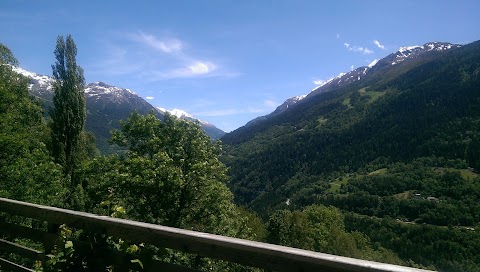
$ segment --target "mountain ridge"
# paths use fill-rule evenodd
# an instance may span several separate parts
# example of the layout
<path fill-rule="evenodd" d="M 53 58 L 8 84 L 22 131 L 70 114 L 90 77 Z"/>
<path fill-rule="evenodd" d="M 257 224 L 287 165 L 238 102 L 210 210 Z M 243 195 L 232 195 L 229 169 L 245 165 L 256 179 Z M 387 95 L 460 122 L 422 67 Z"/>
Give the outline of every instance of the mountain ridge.
<path fill-rule="evenodd" d="M 381 59 L 374 61 L 366 66 L 359 67 L 351 71 L 343 72 L 338 75 L 327 80 L 312 90 L 307 95 L 295 96 L 288 99 L 274 110 L 272 113 L 258 117 L 249 122 L 244 126 L 224 135 L 221 140 L 228 143 L 232 138 L 230 135 L 237 133 L 243 134 L 249 130 L 260 131 L 263 129 L 258 126 L 263 126 L 262 123 L 274 123 L 274 119 L 282 119 L 283 114 L 303 104 L 309 104 L 313 98 L 320 94 L 336 90 L 341 87 L 351 84 L 358 84 L 358 82 L 368 80 L 370 74 L 381 73 L 391 66 L 401 67 L 406 65 L 401 63 L 406 59 L 408 66 L 414 65 L 422 62 L 423 59 L 427 59 L 436 53 L 444 53 L 451 50 L 462 47 L 462 45 L 445 42 L 428 42 L 421 46 L 408 46 L 400 47 L 397 51 L 390 54 Z M 292 104 L 291 100 L 296 97 L 303 97 Z"/>
<path fill-rule="evenodd" d="M 116 152 L 116 148 L 112 147 L 108 142 L 111 130 L 120 128 L 118 121 L 127 118 L 133 111 L 137 111 L 141 114 L 145 114 L 153 110 L 157 115 L 158 118 L 163 119 L 164 112 L 155 107 L 130 89 L 123 88 L 110 85 L 101 81 L 85 84 L 85 92 L 87 111 L 87 115 L 86 130 L 93 132 L 96 137 L 97 146 L 102 153 L 107 154 Z M 53 86 L 54 80 L 51 76 L 42 75 L 17 67 L 13 67 L 14 71 L 30 79 L 29 90 L 32 95 L 40 99 L 46 109 L 53 107 Z M 214 140 L 218 139 L 226 133 L 213 125 L 195 118 L 189 114 L 178 109 L 175 113 L 180 111 L 186 114 L 177 116 L 178 118 L 193 122 L 198 122 L 204 131 Z"/>
<path fill-rule="evenodd" d="M 238 202 L 248 206 L 261 214 L 270 212 L 283 203 L 287 198 L 292 199 L 307 187 L 314 191 L 323 188 L 323 180 L 336 173 L 354 171 L 380 158 L 389 162 L 407 162 L 419 157 L 435 156 L 466 161 L 470 167 L 480 170 L 480 157 L 476 149 L 480 142 L 480 66 L 480 41 L 459 47 L 441 51 L 433 50 L 415 58 L 408 58 L 392 66 L 392 58 L 384 59 L 373 66 L 363 79 L 344 84 L 338 79 L 325 86 L 322 92 L 310 94 L 300 102 L 281 113 L 225 135 L 222 140 L 228 153 L 222 158 L 229 168 L 232 177 L 231 186 Z"/>

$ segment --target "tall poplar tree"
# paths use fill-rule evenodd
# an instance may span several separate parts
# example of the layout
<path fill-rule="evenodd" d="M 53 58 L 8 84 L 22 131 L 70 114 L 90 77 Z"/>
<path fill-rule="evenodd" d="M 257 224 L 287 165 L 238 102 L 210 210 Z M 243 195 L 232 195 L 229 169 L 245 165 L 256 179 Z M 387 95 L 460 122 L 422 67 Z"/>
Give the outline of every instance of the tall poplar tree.
<path fill-rule="evenodd" d="M 56 60 L 55 65 L 52 65 L 53 75 L 55 80 L 54 87 L 54 95 L 53 99 L 54 107 L 50 113 L 52 119 L 51 126 L 52 153 L 56 160 L 63 166 L 64 174 L 71 177 L 78 161 L 78 156 L 81 150 L 81 140 L 85 125 L 86 117 L 86 106 L 84 90 L 85 83 L 83 73 L 83 69 L 77 65 L 76 60 L 77 48 L 72 38 L 69 34 L 64 41 L 63 36 L 58 36 L 55 50 L 54 52 Z"/>

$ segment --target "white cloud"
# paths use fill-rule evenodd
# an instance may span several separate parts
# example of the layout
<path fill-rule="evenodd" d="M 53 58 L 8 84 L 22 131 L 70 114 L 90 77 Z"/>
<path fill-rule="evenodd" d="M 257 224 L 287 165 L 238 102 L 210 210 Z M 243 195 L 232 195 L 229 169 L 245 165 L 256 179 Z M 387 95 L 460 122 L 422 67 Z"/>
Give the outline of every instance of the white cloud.
<path fill-rule="evenodd" d="M 129 35 L 130 38 L 135 41 L 150 47 L 156 50 L 166 53 L 172 53 L 179 52 L 183 49 L 183 44 L 180 40 L 172 38 L 161 40 L 154 36 L 155 35 L 148 34 L 141 32 Z"/>
<path fill-rule="evenodd" d="M 146 96 L 148 97 L 144 97 L 148 100 L 152 100 L 155 98 L 151 96 Z"/>
<path fill-rule="evenodd" d="M 374 40 L 373 43 L 379 48 L 385 50 L 385 46 L 381 44 L 378 40 Z"/>
<path fill-rule="evenodd" d="M 192 46 L 185 47 L 186 43 L 178 39 L 173 36 L 163 37 L 140 31 L 135 32 L 121 33 L 103 41 L 100 45 L 103 45 L 103 54 L 96 63 L 89 68 L 90 73 L 102 75 L 117 76 L 129 76 L 137 79 L 151 82 L 170 79 L 179 78 L 212 77 L 225 77 L 230 78 L 237 77 L 242 74 L 232 71 L 227 71 L 212 59 L 206 59 L 201 56 L 194 55 L 190 52 Z"/>
<path fill-rule="evenodd" d="M 199 62 L 196 62 L 189 66 L 188 67 L 189 72 L 193 75 L 200 75 L 207 74 L 215 70 L 216 68 L 216 67 L 213 63 L 203 62 Z"/>
<path fill-rule="evenodd" d="M 368 49 L 369 48 L 364 48 L 363 50 L 363 54 L 370 54 L 375 53 L 373 51 Z"/>
<path fill-rule="evenodd" d="M 189 64 L 184 67 L 180 68 L 176 68 L 168 71 L 153 71 L 146 76 L 152 81 L 168 79 L 179 78 L 187 78 L 194 77 L 211 75 L 217 69 L 216 65 L 210 62 L 206 61 L 195 61 Z"/>
<path fill-rule="evenodd" d="M 348 43 L 344 43 L 344 45 L 348 51 L 359 52 L 365 54 L 370 54 L 374 53 L 373 51 L 365 47 L 357 46 L 356 45 L 352 46 Z"/>
<path fill-rule="evenodd" d="M 354 68 L 354 65 L 352 64 L 350 67 L 351 72 Z"/>

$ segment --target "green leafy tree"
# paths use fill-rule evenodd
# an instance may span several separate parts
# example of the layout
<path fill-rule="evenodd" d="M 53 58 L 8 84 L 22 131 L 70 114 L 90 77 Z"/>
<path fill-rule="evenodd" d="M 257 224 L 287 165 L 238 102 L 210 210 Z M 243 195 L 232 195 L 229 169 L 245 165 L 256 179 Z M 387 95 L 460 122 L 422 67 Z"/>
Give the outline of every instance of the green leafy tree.
<path fill-rule="evenodd" d="M 52 119 L 51 128 L 52 153 L 58 163 L 63 166 L 65 176 L 66 175 L 72 176 L 78 163 L 77 157 L 81 149 L 81 141 L 86 119 L 86 107 L 84 91 L 84 80 L 83 71 L 81 67 L 77 65 L 76 59 L 77 49 L 72 37 L 68 35 L 65 41 L 62 35 L 57 38 L 56 48 L 54 52 L 56 60 L 55 65 L 52 65 L 53 72 L 53 76 L 55 80 L 54 87 L 54 95 L 53 99 L 54 107 L 50 113 Z M 73 183 L 72 188 L 76 186 Z"/>
<path fill-rule="evenodd" d="M 144 116 L 134 112 L 127 120 L 122 122 L 122 129 L 114 133 L 111 141 L 121 146 L 128 147 L 129 151 L 123 156 L 100 157 L 93 160 L 87 165 L 84 174 L 84 186 L 91 202 L 90 209 L 102 202 L 109 191 L 115 193 L 116 205 L 125 207 L 128 218 L 170 226 L 231 235 L 235 235 L 235 230 L 230 228 L 232 217 L 237 211 L 233 201 L 233 197 L 226 185 L 227 180 L 226 167 L 219 161 L 218 156 L 221 151 L 220 145 L 212 142 L 197 124 L 180 120 L 167 114 L 162 122 L 152 112 Z"/>
<path fill-rule="evenodd" d="M 263 225 L 258 217 L 244 209 L 238 208 L 233 204 L 233 197 L 226 185 L 228 179 L 226 167 L 218 159 L 221 149 L 220 143 L 215 143 L 203 132 L 198 124 L 177 119 L 176 117 L 167 114 L 162 122 L 152 112 L 144 116 L 135 112 L 126 120 L 121 122 L 122 128 L 114 133 L 111 141 L 130 150 L 126 154 L 106 157 L 97 157 L 85 164 L 82 173 L 83 186 L 87 201 L 85 205 L 87 211 L 175 227 L 250 239 L 263 240 L 265 235 Z M 162 260 L 211 271 L 249 271 L 238 266 L 197 256 L 180 253 L 169 250 L 160 250 L 156 253 Z"/>
<path fill-rule="evenodd" d="M 62 187 L 63 179 L 60 167 L 52 161 L 45 144 L 48 138 L 47 128 L 43 118 L 42 107 L 32 99 L 28 92 L 28 80 L 14 71 L 12 67 L 19 64 L 10 50 L 4 45 L 0 43 L 0 196 L 24 201 L 54 205 L 59 205 L 64 191 Z"/>

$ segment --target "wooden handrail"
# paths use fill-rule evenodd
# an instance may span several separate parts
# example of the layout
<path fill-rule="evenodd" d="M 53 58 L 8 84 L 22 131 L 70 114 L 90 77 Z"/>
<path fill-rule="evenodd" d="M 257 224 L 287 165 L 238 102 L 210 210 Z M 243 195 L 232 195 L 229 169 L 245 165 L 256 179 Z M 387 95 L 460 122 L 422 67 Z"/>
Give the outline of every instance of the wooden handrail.
<path fill-rule="evenodd" d="M 184 252 L 197 254 L 206 257 L 233 262 L 249 266 L 280 271 L 346 271 L 385 272 L 428 271 L 419 269 L 363 260 L 321 253 L 294 248 L 252 241 L 193 231 L 134 221 L 108 217 L 58 208 L 28 203 L 4 198 L 0 198 L 0 211 L 45 221 L 56 224 L 65 224 L 69 226 L 125 239 L 137 243 L 151 244 L 159 247 L 175 249 Z"/>

